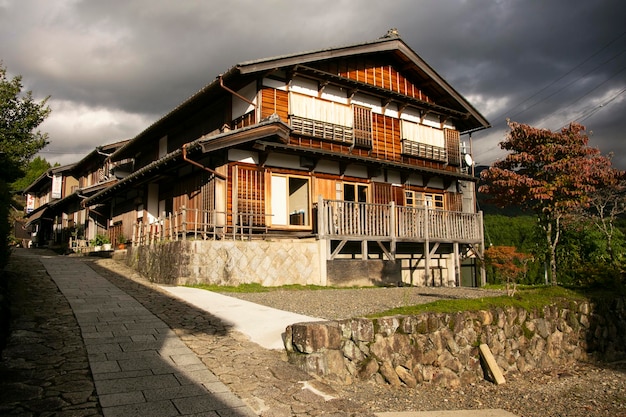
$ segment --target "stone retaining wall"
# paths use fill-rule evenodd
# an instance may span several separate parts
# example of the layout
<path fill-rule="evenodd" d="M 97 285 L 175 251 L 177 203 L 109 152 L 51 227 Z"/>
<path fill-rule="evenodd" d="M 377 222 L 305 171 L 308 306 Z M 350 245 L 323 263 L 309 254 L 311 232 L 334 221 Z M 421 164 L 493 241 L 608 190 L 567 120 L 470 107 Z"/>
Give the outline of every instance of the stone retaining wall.
<path fill-rule="evenodd" d="M 350 384 L 354 379 L 373 380 L 381 384 L 414 387 L 421 383 L 433 383 L 448 387 L 455 387 L 484 378 L 484 372 L 480 362 L 478 346 L 483 342 L 489 346 L 499 366 L 505 375 L 510 372 L 525 372 L 537 369 L 545 369 L 587 359 L 589 354 L 596 353 L 608 361 L 626 357 L 626 313 L 623 299 L 618 299 L 610 306 L 596 306 L 587 302 L 571 303 L 567 308 L 552 306 L 530 313 L 520 308 L 499 309 L 491 311 L 463 312 L 454 314 L 426 313 L 415 316 L 397 316 L 374 319 L 362 318 L 328 322 L 300 323 L 289 326 L 286 331 L 285 344 L 290 361 L 309 373 Z"/>
<path fill-rule="evenodd" d="M 325 285 L 325 269 L 321 269 L 319 243 L 313 240 L 309 241 L 300 240 L 296 242 L 288 240 L 272 241 L 267 240 L 253 241 L 216 241 L 188 240 L 159 243 L 147 246 L 128 248 L 125 260 L 127 264 L 154 282 L 177 285 L 197 284 L 201 283 L 237 286 L 243 283 L 257 283 L 267 286 L 278 286 L 288 284 L 313 285 Z"/>

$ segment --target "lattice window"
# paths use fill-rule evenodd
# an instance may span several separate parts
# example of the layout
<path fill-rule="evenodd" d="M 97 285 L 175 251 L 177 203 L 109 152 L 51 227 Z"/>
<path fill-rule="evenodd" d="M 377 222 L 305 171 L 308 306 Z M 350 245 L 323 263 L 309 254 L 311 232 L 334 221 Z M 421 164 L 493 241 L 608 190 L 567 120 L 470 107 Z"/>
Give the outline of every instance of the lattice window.
<path fill-rule="evenodd" d="M 236 170 L 237 179 L 236 202 L 237 213 L 242 215 L 242 221 L 246 224 L 251 223 L 255 225 L 265 225 L 265 185 L 263 171 L 252 168 L 238 166 Z"/>
<path fill-rule="evenodd" d="M 354 143 L 356 147 L 368 148 L 372 148 L 372 112 L 370 108 L 359 106 L 354 106 L 354 114 L 353 127 Z"/>
<path fill-rule="evenodd" d="M 448 129 L 444 129 L 445 140 L 447 153 L 448 157 L 448 163 L 454 166 L 458 166 L 461 164 L 460 147 L 460 133 L 456 130 Z"/>

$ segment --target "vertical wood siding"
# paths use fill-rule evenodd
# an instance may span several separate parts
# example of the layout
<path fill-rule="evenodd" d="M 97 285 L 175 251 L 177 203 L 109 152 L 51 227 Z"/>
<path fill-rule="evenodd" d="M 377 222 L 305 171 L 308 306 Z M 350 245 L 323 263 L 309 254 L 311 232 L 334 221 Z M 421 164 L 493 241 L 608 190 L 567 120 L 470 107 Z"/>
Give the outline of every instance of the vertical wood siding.
<path fill-rule="evenodd" d="M 434 102 L 415 83 L 407 78 L 392 66 L 373 59 L 363 59 L 358 61 L 352 60 L 341 60 L 329 63 L 324 66 L 320 66 L 320 69 L 357 81 L 362 82 L 403 94 L 426 102 Z"/>
<path fill-rule="evenodd" d="M 265 119 L 275 113 L 278 115 L 283 122 L 288 123 L 288 92 L 267 87 L 262 89 L 261 94 L 261 119 Z"/>

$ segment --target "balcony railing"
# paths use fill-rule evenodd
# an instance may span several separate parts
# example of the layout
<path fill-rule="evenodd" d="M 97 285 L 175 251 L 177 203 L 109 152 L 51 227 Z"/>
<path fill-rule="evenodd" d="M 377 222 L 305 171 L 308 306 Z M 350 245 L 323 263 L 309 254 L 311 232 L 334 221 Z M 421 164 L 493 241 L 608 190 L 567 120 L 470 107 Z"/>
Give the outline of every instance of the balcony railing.
<path fill-rule="evenodd" d="M 147 245 L 163 241 L 173 241 L 190 239 L 199 240 L 222 239 L 228 238 L 233 239 L 251 239 L 258 236 L 262 237 L 267 234 L 268 228 L 266 219 L 269 215 L 258 213 L 230 213 L 214 210 L 201 210 L 182 207 L 179 211 L 157 219 L 150 223 L 135 223 L 133 227 L 132 246 L 138 246 Z"/>
<path fill-rule="evenodd" d="M 317 120 L 309 119 L 292 115 L 290 115 L 290 120 L 291 126 L 295 132 L 305 135 L 324 139 L 344 143 L 350 145 L 354 142 L 352 127 L 344 126 Z"/>
<path fill-rule="evenodd" d="M 423 242 L 446 242 L 469 243 L 482 242 L 482 213 L 468 213 L 448 211 L 423 207 L 406 207 L 389 204 L 378 204 L 319 199 L 317 205 L 317 234 L 321 239 L 354 240 L 363 240 Z M 265 237 L 268 233 L 271 215 L 262 213 L 230 213 L 212 210 L 183 209 L 150 223 L 136 223 L 133 228 L 132 245 L 147 245 L 166 240 L 170 241 L 192 239 L 198 240 L 221 239 L 237 239 L 246 240 Z"/>
<path fill-rule="evenodd" d="M 406 139 L 402 139 L 402 154 L 407 155 L 414 156 L 426 159 L 429 159 L 442 162 L 447 162 L 448 158 L 447 156 L 447 152 L 445 148 L 426 144 Z"/>
<path fill-rule="evenodd" d="M 321 238 L 362 240 L 366 239 L 377 240 L 419 241 L 473 243 L 482 241 L 482 213 L 470 213 L 456 212 L 427 208 L 408 207 L 398 206 L 393 203 L 387 204 L 375 204 L 350 202 L 335 200 L 319 200 L 318 205 L 318 232 Z"/>

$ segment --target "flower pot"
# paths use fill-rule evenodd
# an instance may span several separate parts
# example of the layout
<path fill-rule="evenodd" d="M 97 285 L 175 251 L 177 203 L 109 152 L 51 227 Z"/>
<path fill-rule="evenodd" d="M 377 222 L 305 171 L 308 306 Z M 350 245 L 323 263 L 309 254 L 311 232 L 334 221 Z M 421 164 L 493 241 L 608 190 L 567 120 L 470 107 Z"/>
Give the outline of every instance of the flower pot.
<path fill-rule="evenodd" d="M 106 251 L 110 251 L 112 249 L 112 245 L 110 243 L 107 243 L 103 244 L 103 250 Z"/>

